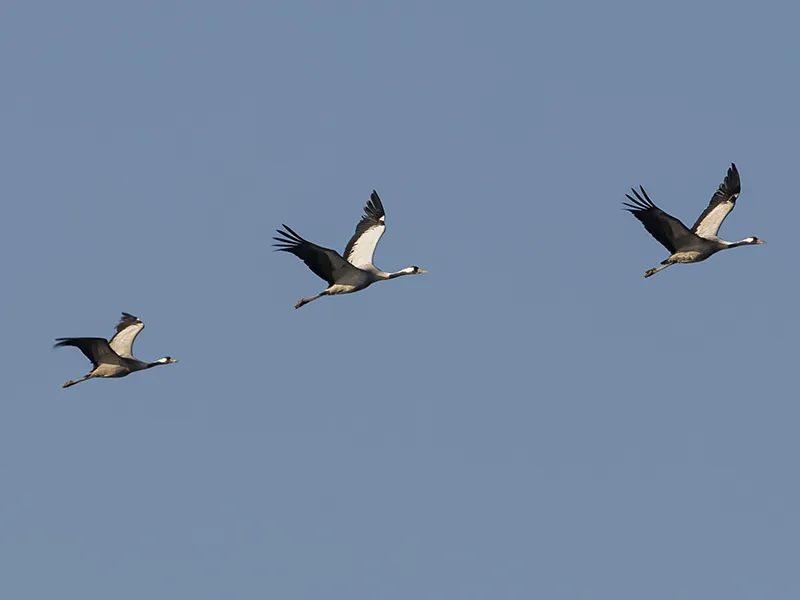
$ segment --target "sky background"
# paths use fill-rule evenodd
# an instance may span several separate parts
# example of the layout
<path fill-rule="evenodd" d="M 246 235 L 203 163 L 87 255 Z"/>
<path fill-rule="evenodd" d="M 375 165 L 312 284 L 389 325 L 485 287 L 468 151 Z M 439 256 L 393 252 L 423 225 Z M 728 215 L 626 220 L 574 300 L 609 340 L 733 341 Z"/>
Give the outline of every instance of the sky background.
<path fill-rule="evenodd" d="M 797 220 L 798 69 L 797 6 L 783 2 L 331 2 L 77 2 L 0 3 L 1 319 L 0 486 L 0 593 L 5 598 L 102 600 L 255 598 L 298 599 L 795 599 L 800 595 L 797 366 Z M 342 251 L 373 188 L 383 197 L 388 227 L 375 259 L 387 271 L 417 264 L 431 273 L 380 284 L 356 295 L 324 298 L 295 312 L 293 303 L 326 287 L 297 258 L 271 250 L 273 231 L 284 222 L 312 241 Z M 770 243 L 723 253 L 700 265 L 676 266 L 646 281 L 641 275 L 668 255 L 620 205 L 628 188 L 642 184 L 659 206 L 691 225 L 734 161 L 742 174 L 742 196 L 720 232 L 729 241 L 755 235 Z M 175 356 L 181 363 L 118 380 L 94 380 L 63 391 L 60 385 L 88 373 L 89 363 L 76 349 L 51 349 L 56 336 L 110 336 L 122 310 L 138 315 L 148 325 L 134 347 L 139 359 Z"/>

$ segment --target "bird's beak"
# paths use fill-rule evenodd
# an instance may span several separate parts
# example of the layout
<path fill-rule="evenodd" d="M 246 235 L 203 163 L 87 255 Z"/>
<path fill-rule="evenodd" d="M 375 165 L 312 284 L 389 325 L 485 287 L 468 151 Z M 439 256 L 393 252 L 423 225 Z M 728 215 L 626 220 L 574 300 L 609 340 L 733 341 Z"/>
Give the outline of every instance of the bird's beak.
<path fill-rule="evenodd" d="M 175 358 L 171 359 L 171 362 L 173 363 L 177 363 L 180 361 L 177 359 L 173 359 Z"/>
<path fill-rule="evenodd" d="M 428 272 L 429 271 L 422 269 L 420 269 L 416 272 L 419 274 L 427 274 Z"/>
<path fill-rule="evenodd" d="M 767 242 L 764 240 L 760 239 L 755 243 L 760 244 L 764 244 Z"/>

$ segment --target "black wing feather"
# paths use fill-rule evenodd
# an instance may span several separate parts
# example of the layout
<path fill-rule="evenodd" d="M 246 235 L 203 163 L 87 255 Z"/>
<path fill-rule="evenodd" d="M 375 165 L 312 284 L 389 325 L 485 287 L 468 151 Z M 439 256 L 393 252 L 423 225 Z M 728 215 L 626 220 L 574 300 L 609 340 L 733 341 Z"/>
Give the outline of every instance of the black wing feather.
<path fill-rule="evenodd" d="M 91 361 L 95 368 L 102 363 L 121 364 L 120 358 L 111 348 L 108 341 L 103 338 L 81 337 L 75 338 L 57 338 L 54 347 L 76 347 Z"/>
<path fill-rule="evenodd" d="M 334 275 L 337 265 L 337 257 L 339 261 L 346 262 L 336 251 L 322 247 L 307 241 L 289 227 L 283 223 L 285 231 L 277 230 L 278 234 L 283 237 L 272 237 L 279 243 L 273 244 L 277 250 L 292 253 L 303 261 L 311 271 L 330 285 L 335 283 Z"/>
<path fill-rule="evenodd" d="M 116 326 L 116 333 L 119 333 L 128 327 L 136 324 L 140 322 L 139 318 L 129 313 L 122 312 L 122 316 L 119 322 Z"/>
<path fill-rule="evenodd" d="M 723 182 L 719 185 L 718 189 L 713 196 L 708 206 L 698 218 L 692 228 L 695 233 L 704 219 L 720 204 L 724 202 L 729 202 L 734 205 L 741 191 L 740 175 L 734 162 L 732 163 Z"/>
<path fill-rule="evenodd" d="M 640 186 L 641 195 L 635 189 L 631 188 L 635 198 L 626 193 L 626 197 L 633 203 L 622 202 L 625 207 L 641 222 L 649 233 L 672 253 L 676 252 L 681 238 L 693 235 L 691 231 L 679 220 L 660 209 L 650 200 L 642 186 Z"/>
<path fill-rule="evenodd" d="M 350 254 L 354 245 L 364 232 L 375 226 L 380 225 L 380 219 L 383 218 L 385 223 L 385 211 L 377 191 L 373 190 L 371 196 L 364 209 L 364 214 L 357 226 L 354 234 L 349 241 L 344 252 L 344 257 L 348 257 Z"/>

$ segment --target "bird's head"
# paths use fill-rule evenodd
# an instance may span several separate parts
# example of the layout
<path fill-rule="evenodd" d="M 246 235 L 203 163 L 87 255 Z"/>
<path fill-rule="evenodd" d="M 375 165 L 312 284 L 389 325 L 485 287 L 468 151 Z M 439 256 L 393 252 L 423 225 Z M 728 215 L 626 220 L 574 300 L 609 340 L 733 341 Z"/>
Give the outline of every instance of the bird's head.
<path fill-rule="evenodd" d="M 422 269 L 417 266 L 410 266 L 403 270 L 406 271 L 410 274 L 424 274 L 428 273 L 426 270 Z"/>
<path fill-rule="evenodd" d="M 767 243 L 765 241 L 753 236 L 750 237 L 746 238 L 745 239 L 744 241 L 748 244 L 755 245 Z"/>
<path fill-rule="evenodd" d="M 156 363 L 163 364 L 168 364 L 180 362 L 178 360 L 168 356 L 167 356 L 157 360 Z"/>

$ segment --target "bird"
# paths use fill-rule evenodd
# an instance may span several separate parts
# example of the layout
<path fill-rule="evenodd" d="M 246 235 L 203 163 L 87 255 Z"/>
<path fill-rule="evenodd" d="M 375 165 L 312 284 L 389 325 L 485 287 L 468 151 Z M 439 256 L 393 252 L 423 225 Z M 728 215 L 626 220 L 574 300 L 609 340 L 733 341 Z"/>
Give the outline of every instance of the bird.
<path fill-rule="evenodd" d="M 640 186 L 641 195 L 636 189 L 630 188 L 635 197 L 625 194 L 631 203 L 623 202 L 625 209 L 633 214 L 653 237 L 669 250 L 671 255 L 661 263 L 660 267 L 648 269 L 643 276 L 647 278 L 677 263 L 694 263 L 702 261 L 719 251 L 740 246 L 765 244 L 766 242 L 754 236 L 749 237 L 737 242 L 730 242 L 719 238 L 717 234 L 724 220 L 733 209 L 741 191 L 740 176 L 735 163 L 731 163 L 726 176 L 712 197 L 707 208 L 702 212 L 690 231 L 681 221 L 658 208 L 649 198 L 644 188 Z"/>
<path fill-rule="evenodd" d="M 410 266 L 395 272 L 384 272 L 373 265 L 373 256 L 377 245 L 386 230 L 384 207 L 377 192 L 373 190 L 360 221 L 342 256 L 337 251 L 319 246 L 304 239 L 287 225 L 283 224 L 284 231 L 276 230 L 281 237 L 274 237 L 276 250 L 292 253 L 303 261 L 311 271 L 328 283 L 328 287 L 320 293 L 308 298 L 302 298 L 295 305 L 295 310 L 323 296 L 352 293 L 362 290 L 376 282 L 407 275 L 425 274 L 427 271 L 416 266 Z"/>
<path fill-rule="evenodd" d="M 90 337 L 57 338 L 54 347 L 76 347 L 93 363 L 93 370 L 88 374 L 80 379 L 67 381 L 61 388 L 67 388 L 92 378 L 116 378 L 126 376 L 134 372 L 162 365 L 176 363 L 177 359 L 167 356 L 150 363 L 138 360 L 132 354 L 133 343 L 144 327 L 144 323 L 134 315 L 122 311 L 122 316 L 116 327 L 116 333 L 109 341 L 104 338 Z"/>

